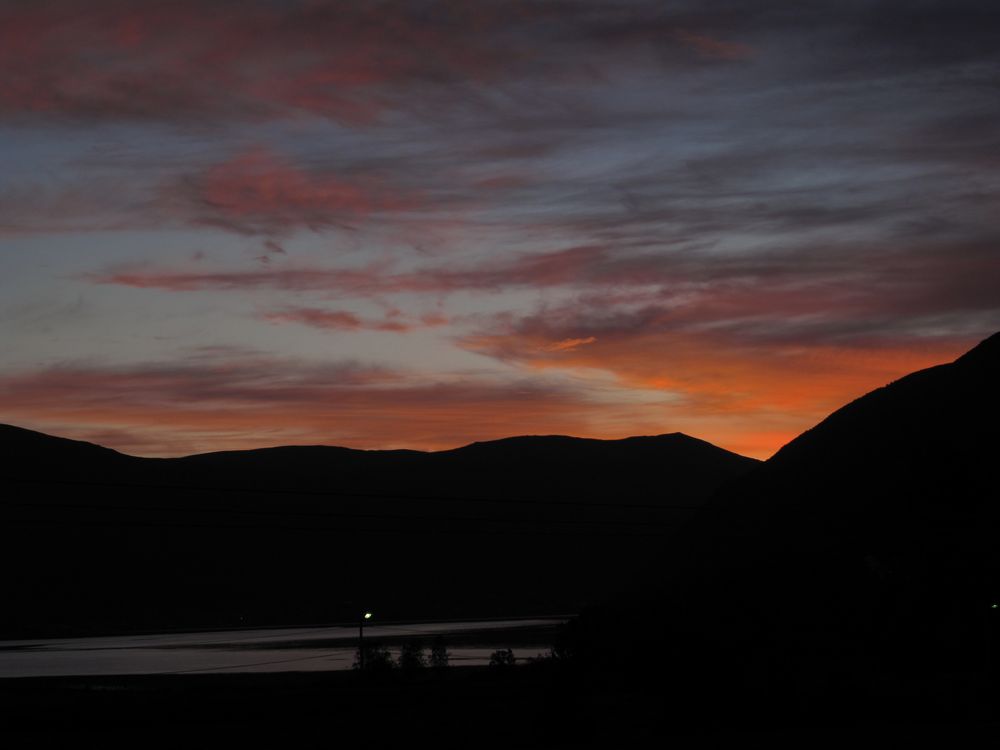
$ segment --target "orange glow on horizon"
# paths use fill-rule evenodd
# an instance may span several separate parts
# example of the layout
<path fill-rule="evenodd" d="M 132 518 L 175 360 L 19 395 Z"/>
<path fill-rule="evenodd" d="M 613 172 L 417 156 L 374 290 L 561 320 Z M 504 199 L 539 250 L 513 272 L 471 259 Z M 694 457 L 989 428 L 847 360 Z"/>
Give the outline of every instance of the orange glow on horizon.
<path fill-rule="evenodd" d="M 737 351 L 722 352 L 689 339 L 655 351 L 650 341 L 639 339 L 627 343 L 596 340 L 584 346 L 545 351 L 537 342 L 522 341 L 528 369 L 605 370 L 617 377 L 624 400 L 599 401 L 572 391 L 526 392 L 511 384 L 467 382 L 421 386 L 407 385 L 407 379 L 379 372 L 355 375 L 355 382 L 342 386 L 324 379 L 226 384 L 227 370 L 210 383 L 201 370 L 167 369 L 162 372 L 81 370 L 32 373 L 0 380 L 0 407 L 9 422 L 62 436 L 88 440 L 135 455 L 164 456 L 289 444 L 326 444 L 365 449 L 407 448 L 429 450 L 451 449 L 471 442 L 529 434 L 561 434 L 606 439 L 680 431 L 744 455 L 763 459 L 841 406 L 912 371 L 953 359 L 963 347 L 834 350 L 829 348 L 791 349 L 756 357 Z"/>

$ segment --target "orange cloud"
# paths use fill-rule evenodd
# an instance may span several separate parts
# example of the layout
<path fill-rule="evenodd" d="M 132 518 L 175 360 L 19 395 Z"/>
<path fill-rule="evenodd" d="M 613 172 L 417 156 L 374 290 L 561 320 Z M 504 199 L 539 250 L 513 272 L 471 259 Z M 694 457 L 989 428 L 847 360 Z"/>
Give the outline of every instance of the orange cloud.
<path fill-rule="evenodd" d="M 0 378 L 0 412 L 10 421 L 31 428 L 98 442 L 140 455 L 170 455 L 281 444 L 336 444 L 362 448 L 401 448 L 444 449 L 475 441 L 521 434 L 565 434 L 602 438 L 681 431 L 745 455 L 763 458 L 846 403 L 909 372 L 951 360 L 968 347 L 969 342 L 944 342 L 892 347 L 723 347 L 709 336 L 676 335 L 603 338 L 576 349 L 545 351 L 542 341 L 523 335 L 466 340 L 466 345 L 497 357 L 501 345 L 506 359 L 528 370 L 514 379 L 442 374 L 434 377 L 347 362 L 322 365 L 225 352 L 210 352 L 175 363 L 106 367 L 76 364 L 8 374 Z M 573 377 L 550 379 L 538 373 L 556 369 Z M 618 385 L 586 375 L 595 371 L 612 375 Z"/>
<path fill-rule="evenodd" d="M 583 338 L 569 338 L 556 342 L 545 345 L 541 347 L 543 351 L 554 352 L 563 352 L 574 351 L 581 346 L 593 343 L 596 339 L 594 336 Z"/>
<path fill-rule="evenodd" d="M 471 335 L 461 340 L 465 348 L 532 369 L 609 373 L 624 391 L 659 392 L 675 400 L 672 408 L 662 412 L 672 428 L 702 437 L 723 447 L 762 459 L 845 403 L 912 371 L 955 359 L 969 343 L 958 339 L 877 346 L 821 344 L 809 346 L 797 343 L 760 345 L 750 341 L 743 344 L 706 331 L 650 332 L 600 337 L 585 347 L 550 348 L 544 333 L 511 330 L 505 333 Z"/>
<path fill-rule="evenodd" d="M 347 363 L 319 365 L 249 356 L 212 353 L 177 363 L 106 367 L 70 365 L 0 376 L 0 408 L 6 419 L 27 427 L 82 439 L 100 440 L 115 449 L 147 455 L 179 455 L 203 451 L 249 448 L 282 444 L 337 444 L 360 448 L 452 448 L 469 442 L 529 433 L 613 437 L 664 432 L 660 421 L 636 405 L 601 403 L 576 390 L 531 379 L 504 380 L 444 375 L 430 381 L 418 375 Z"/>

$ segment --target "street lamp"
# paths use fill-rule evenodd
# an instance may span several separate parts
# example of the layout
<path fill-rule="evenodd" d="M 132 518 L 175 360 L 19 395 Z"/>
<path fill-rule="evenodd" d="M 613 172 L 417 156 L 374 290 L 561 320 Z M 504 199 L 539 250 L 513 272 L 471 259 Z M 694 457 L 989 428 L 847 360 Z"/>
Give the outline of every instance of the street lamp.
<path fill-rule="evenodd" d="M 363 640 L 364 630 L 364 622 L 372 619 L 373 615 L 371 612 L 365 611 L 359 620 L 359 669 L 364 671 L 365 665 L 365 656 Z"/>

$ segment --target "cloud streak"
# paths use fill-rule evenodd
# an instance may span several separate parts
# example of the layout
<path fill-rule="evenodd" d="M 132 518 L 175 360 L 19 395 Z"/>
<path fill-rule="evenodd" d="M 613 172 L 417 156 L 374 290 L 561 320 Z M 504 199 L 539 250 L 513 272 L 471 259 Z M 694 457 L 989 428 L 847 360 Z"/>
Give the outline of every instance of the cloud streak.
<path fill-rule="evenodd" d="M 398 310 L 390 310 L 382 320 L 365 319 L 349 311 L 314 308 L 293 307 L 269 311 L 260 315 L 261 319 L 278 324 L 295 323 L 322 330 L 335 331 L 374 331 L 396 333 L 407 333 L 419 328 L 445 326 L 450 321 L 441 314 L 426 314 L 415 319 L 406 317 Z"/>
<path fill-rule="evenodd" d="M 414 208 L 415 201 L 378 184 L 369 177 L 348 179 L 329 174 L 315 174 L 298 168 L 267 149 L 257 148 L 234 156 L 226 161 L 209 166 L 200 174 L 185 180 L 171 191 L 177 198 L 179 211 L 189 223 L 218 227 L 246 234 L 280 235 L 303 228 L 318 231 L 333 227 L 348 228 L 376 214 Z"/>
<path fill-rule="evenodd" d="M 903 248 L 893 242 L 812 248 L 789 247 L 749 254 L 711 255 L 696 251 L 629 252 L 610 246 L 586 245 L 548 252 L 532 253 L 467 266 L 432 264 L 409 271 L 396 271 L 392 263 L 380 262 L 357 268 L 285 265 L 240 270 L 129 268 L 111 269 L 86 276 L 92 283 L 177 292 L 267 290 L 287 292 L 329 292 L 361 298 L 404 293 L 440 294 L 521 289 L 559 289 L 600 292 L 585 299 L 604 315 L 598 327 L 604 329 L 626 319 L 630 325 L 662 326 L 667 315 L 674 325 L 727 324 L 743 326 L 742 334 L 752 334 L 749 326 L 770 320 L 787 322 L 774 328 L 773 338 L 784 338 L 798 319 L 811 337 L 822 333 L 823 321 L 852 320 L 870 327 L 873 320 L 951 314 L 959 311 L 997 313 L 995 286 L 1000 277 L 999 238 L 961 245 L 948 241 L 915 241 Z M 839 333 L 850 336 L 850 322 Z M 834 324 L 826 335 L 838 334 Z"/>
<path fill-rule="evenodd" d="M 519 257 L 464 269 L 434 265 L 402 274 L 385 265 L 352 270 L 271 268 L 219 273 L 117 272 L 96 281 L 179 292 L 220 290 L 333 294 L 371 300 L 396 294 L 432 295 L 530 290 L 549 295 L 534 311 L 466 315 L 460 328 L 454 322 L 439 329 L 460 347 L 517 371 L 563 373 L 585 378 L 599 372 L 611 377 L 619 393 L 659 393 L 676 407 L 659 413 L 672 424 L 700 435 L 713 429 L 712 438 L 728 448 L 764 457 L 843 403 L 912 371 L 952 359 L 1000 319 L 994 290 L 1000 277 L 1000 259 L 991 243 L 952 247 L 950 257 L 932 243 L 919 247 L 841 247 L 804 258 L 798 249 L 716 258 L 709 264 L 696 253 L 622 253 L 611 248 L 587 246 Z M 398 317 L 372 322 L 341 310 L 295 306 L 267 314 L 269 320 L 338 331 L 410 331 L 415 325 Z"/>
<path fill-rule="evenodd" d="M 627 38 L 596 34 L 602 24 L 629 25 L 630 14 L 655 12 L 653 2 L 627 3 L 631 8 L 600 3 L 502 2 L 487 0 L 473 4 L 436 0 L 390 0 L 346 3 L 324 0 L 285 2 L 219 0 L 209 3 L 181 0 L 137 4 L 123 0 L 54 0 L 44 3 L 7 3 L 0 12 L 0 59 L 6 79 L 0 90 L 0 114 L 143 120 L 264 120 L 306 113 L 363 126 L 406 102 L 406 89 L 418 88 L 432 95 L 439 89 L 524 76 L 559 67 L 560 57 L 585 43 L 596 52 Z M 684 27 L 681 18 L 669 24 L 672 44 L 709 60 L 728 60 L 744 56 L 747 47 Z M 562 55 L 540 55 L 547 46 L 561 51 Z"/>
<path fill-rule="evenodd" d="M 209 4 L 184 0 L 138 4 L 113 0 L 85 3 L 74 0 L 58 0 L 44 4 L 8 3 L 0 14 L 0 60 L 9 74 L 0 93 L 0 107 L 8 113 L 127 119 L 263 119 L 305 111 L 352 123 L 364 123 L 377 115 L 384 104 L 370 88 L 432 80 L 438 74 L 474 76 L 491 65 L 491 51 L 475 45 L 466 35 L 449 33 L 449 24 L 467 25 L 471 21 L 460 7 L 440 4 L 438 22 L 424 20 L 410 3 L 258 2 L 214 2 Z"/>

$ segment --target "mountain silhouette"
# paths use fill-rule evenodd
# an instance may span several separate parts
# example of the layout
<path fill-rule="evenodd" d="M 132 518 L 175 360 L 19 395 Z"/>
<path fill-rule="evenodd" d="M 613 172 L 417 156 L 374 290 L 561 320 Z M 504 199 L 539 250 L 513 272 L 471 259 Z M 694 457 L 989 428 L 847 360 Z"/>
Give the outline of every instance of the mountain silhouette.
<path fill-rule="evenodd" d="M 724 482 L 750 471 L 759 463 L 681 434 L 608 440 L 536 435 L 479 443 L 448 451 L 366 451 L 324 446 L 293 446 L 162 459 L 131 457 L 102 447 L 0 425 L 0 526 L 5 538 L 0 558 L 5 570 L 17 570 L 0 629 L 11 634 L 266 623 L 292 624 L 351 619 L 359 606 L 377 608 L 388 617 L 432 617 L 572 611 L 603 598 L 658 556 L 665 536 Z"/>
<path fill-rule="evenodd" d="M 113 450 L 87 442 L 57 437 L 10 425 L 0 424 L 0 458 L 6 471 L 18 467 L 38 469 L 44 468 L 82 470 L 92 466 L 100 467 L 108 463 L 124 460 L 129 458 Z"/>
<path fill-rule="evenodd" d="M 1000 446 L 1000 334 L 995 335 L 952 363 L 915 372 L 846 405 L 778 451 L 752 475 L 722 489 L 696 521 L 700 546 L 714 539 L 717 547 L 707 557 L 723 563 L 744 565 L 749 559 L 765 562 L 788 551 L 869 557 L 879 560 L 898 559 L 900 564 L 942 569 L 929 558 L 961 553 L 961 557 L 993 550 L 994 545 L 968 545 L 997 518 L 995 457 Z"/>
<path fill-rule="evenodd" d="M 720 673 L 738 683 L 751 672 L 757 684 L 783 685 L 783 691 L 820 692 L 828 699 L 834 687 L 855 696 L 886 680 L 939 679 L 941 674 L 983 674 L 995 669 L 1000 595 L 1000 548 L 994 539 L 1000 523 L 996 457 L 1000 451 L 1000 334 L 994 335 L 954 362 L 915 372 L 846 405 L 791 442 L 755 470 L 724 485 L 669 544 L 653 575 L 613 606 L 592 611 L 579 628 L 577 648 L 594 650 L 616 637 L 630 643 L 620 662 L 654 662 L 707 691 L 718 690 Z M 627 606 L 634 615 L 626 635 L 621 632 L 620 611 Z M 649 643 L 666 644 L 658 660 L 648 658 Z"/>

